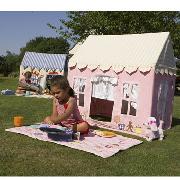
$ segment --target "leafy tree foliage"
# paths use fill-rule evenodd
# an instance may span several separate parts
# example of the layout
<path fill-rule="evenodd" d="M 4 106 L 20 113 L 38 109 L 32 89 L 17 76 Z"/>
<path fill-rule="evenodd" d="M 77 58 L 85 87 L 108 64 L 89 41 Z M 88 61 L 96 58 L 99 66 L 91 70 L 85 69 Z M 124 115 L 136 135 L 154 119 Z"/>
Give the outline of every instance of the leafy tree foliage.
<path fill-rule="evenodd" d="M 3 67 L 5 60 L 3 56 L 0 56 L 0 73 L 4 72 L 3 71 Z"/>
<path fill-rule="evenodd" d="M 47 37 L 49 38 L 43 37 L 35 37 L 37 38 L 33 39 L 26 43 L 26 46 L 20 49 L 20 55 L 21 59 L 23 57 L 25 52 L 28 51 L 32 52 L 47 53 L 63 54 L 67 53 L 67 52 L 69 48 L 69 44 L 65 39 L 61 38 L 55 38 Z"/>
<path fill-rule="evenodd" d="M 108 11 L 104 12 L 93 11 L 89 12 L 68 12 L 68 19 L 66 20 L 60 19 L 60 27 L 56 27 L 50 24 L 47 25 L 64 37 L 76 43 L 76 42 L 84 40 L 88 35 L 93 34 L 102 34 L 106 35 L 108 34 L 117 35 L 135 33 L 147 33 L 160 32 L 169 31 L 171 35 L 174 44 L 174 48 L 175 56 L 180 57 L 180 12 L 174 12 L 176 11 L 168 12 L 158 12 L 148 11 L 150 12 L 140 11 L 137 12 L 133 11 L 129 12 L 117 11 L 119 12 L 114 11 L 112 12 Z"/>
<path fill-rule="evenodd" d="M 0 57 L 0 73 L 4 75 L 4 76 L 8 76 L 8 74 L 12 73 L 10 72 L 15 72 L 19 70 L 19 65 L 21 60 L 20 60 L 19 56 L 15 54 L 10 52 L 11 51 L 7 51 L 5 56 Z"/>

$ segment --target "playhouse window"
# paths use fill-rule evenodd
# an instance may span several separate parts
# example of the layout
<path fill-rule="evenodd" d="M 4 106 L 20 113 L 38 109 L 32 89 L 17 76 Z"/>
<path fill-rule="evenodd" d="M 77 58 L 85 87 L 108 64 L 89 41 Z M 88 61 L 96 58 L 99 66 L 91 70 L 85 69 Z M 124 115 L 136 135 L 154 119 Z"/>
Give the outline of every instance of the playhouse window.
<path fill-rule="evenodd" d="M 137 103 L 132 101 L 130 103 L 130 110 L 129 115 L 137 116 L 136 115 Z"/>
<path fill-rule="evenodd" d="M 113 77 L 105 76 L 96 76 L 92 78 L 92 87 L 93 85 L 92 92 L 92 97 L 102 99 L 113 101 L 114 101 L 114 96 L 113 94 L 114 86 L 117 85 L 117 78 Z"/>
<path fill-rule="evenodd" d="M 77 100 L 77 102 L 79 106 L 83 106 L 84 108 L 84 98 L 85 84 L 85 79 L 83 78 L 74 78 L 73 87 L 73 88 L 75 92 L 75 96 Z"/>
<path fill-rule="evenodd" d="M 80 106 L 84 107 L 84 94 L 79 94 L 79 106 Z"/>
<path fill-rule="evenodd" d="M 128 101 L 124 100 L 122 100 L 122 103 L 121 114 L 127 114 L 128 112 Z"/>
<path fill-rule="evenodd" d="M 138 97 L 138 85 L 136 84 L 132 84 L 131 93 L 132 99 L 137 99 Z"/>
<path fill-rule="evenodd" d="M 123 86 L 123 97 L 121 110 L 121 114 L 128 114 L 134 116 L 136 116 L 137 108 L 138 91 L 138 84 L 136 84 L 124 83 Z"/>
<path fill-rule="evenodd" d="M 37 74 L 35 74 L 33 73 L 31 77 L 31 83 L 35 85 L 39 85 L 39 81 L 40 79 Z"/>
<path fill-rule="evenodd" d="M 129 98 L 129 88 L 130 84 L 126 83 L 124 83 L 123 86 L 123 97 L 125 98 Z"/>

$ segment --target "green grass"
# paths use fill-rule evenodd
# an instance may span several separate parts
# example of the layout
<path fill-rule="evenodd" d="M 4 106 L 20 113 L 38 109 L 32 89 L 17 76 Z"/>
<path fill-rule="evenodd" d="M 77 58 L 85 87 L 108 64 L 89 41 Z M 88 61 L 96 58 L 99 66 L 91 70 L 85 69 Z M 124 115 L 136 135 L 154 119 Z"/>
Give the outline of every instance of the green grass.
<path fill-rule="evenodd" d="M 92 154 L 52 143 L 37 140 L 21 135 L 9 132 L 5 132 L 5 129 L 13 126 L 12 121 L 13 116 L 18 115 L 23 115 L 26 124 L 30 124 L 41 121 L 45 116 L 51 113 L 51 108 L 52 104 L 51 100 L 46 99 L 30 98 L 11 96 L 4 96 L 0 95 L 0 175 L 3 176 L 180 176 L 180 119 L 180 97 L 175 97 L 173 119 L 173 127 L 165 132 L 166 138 L 164 141 L 154 141 L 150 143 L 145 141 L 140 145 L 136 146 L 125 151 L 122 151 L 111 157 L 106 159 L 101 158 Z M 4 78 L 0 78 L 0 90 L 5 89 L 15 89 L 17 85 L 17 79 Z"/>

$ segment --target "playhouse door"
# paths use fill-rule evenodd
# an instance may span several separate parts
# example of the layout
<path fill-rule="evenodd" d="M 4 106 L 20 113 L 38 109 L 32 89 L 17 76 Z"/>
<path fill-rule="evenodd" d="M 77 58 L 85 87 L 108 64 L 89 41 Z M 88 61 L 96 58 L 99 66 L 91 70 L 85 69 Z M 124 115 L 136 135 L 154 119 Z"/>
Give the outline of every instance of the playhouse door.
<path fill-rule="evenodd" d="M 158 103 L 157 108 L 158 116 L 160 119 L 165 121 L 166 119 L 167 108 L 168 100 L 168 83 L 167 81 L 163 81 L 160 85 L 158 95 Z"/>
<path fill-rule="evenodd" d="M 102 118 L 107 118 L 109 121 L 111 118 L 113 109 L 114 101 L 114 97 L 113 93 L 114 89 L 114 85 L 113 83 L 114 78 L 112 79 L 111 77 L 105 76 L 97 76 L 99 77 L 95 77 L 92 81 L 92 93 L 90 109 L 90 115 L 91 117 L 96 116 L 94 117 L 99 116 Z"/>
<path fill-rule="evenodd" d="M 90 115 L 93 116 L 111 117 L 114 103 L 114 101 L 113 101 L 102 99 L 91 97 Z"/>

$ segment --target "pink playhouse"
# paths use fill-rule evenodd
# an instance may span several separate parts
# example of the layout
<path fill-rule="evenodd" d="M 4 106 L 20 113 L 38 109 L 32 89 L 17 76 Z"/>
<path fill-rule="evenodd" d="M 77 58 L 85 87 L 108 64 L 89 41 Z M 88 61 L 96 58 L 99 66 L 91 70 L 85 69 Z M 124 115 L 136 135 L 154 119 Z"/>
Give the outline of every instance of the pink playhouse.
<path fill-rule="evenodd" d="M 172 43 L 169 32 L 161 32 L 159 33 L 131 34 L 125 35 L 90 35 L 82 44 L 78 44 L 69 52 L 72 56 L 69 60 L 68 80 L 75 91 L 78 105 L 82 115 L 86 120 L 90 117 L 94 119 L 100 117 L 102 122 L 109 119 L 112 124 L 117 124 L 125 127 L 138 128 L 144 128 L 143 124 L 147 121 L 148 117 L 154 116 L 157 120 L 157 121 L 162 120 L 164 121 L 163 129 L 171 128 L 174 90 L 175 86 L 175 80 L 176 66 L 174 58 Z"/>

